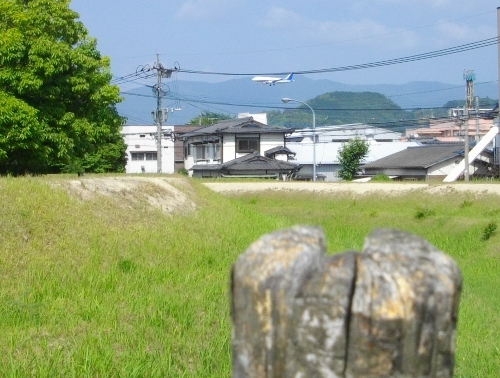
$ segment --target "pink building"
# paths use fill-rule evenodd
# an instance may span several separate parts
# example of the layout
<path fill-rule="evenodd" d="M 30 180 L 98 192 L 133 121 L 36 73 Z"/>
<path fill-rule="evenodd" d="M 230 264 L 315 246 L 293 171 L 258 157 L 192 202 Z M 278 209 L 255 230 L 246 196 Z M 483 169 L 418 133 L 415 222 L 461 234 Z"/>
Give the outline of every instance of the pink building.
<path fill-rule="evenodd" d="M 434 139 L 441 142 L 457 142 L 462 140 L 461 133 L 461 127 L 453 120 L 431 120 L 429 127 L 414 129 L 406 129 L 406 137 L 413 139 Z M 484 136 L 490 129 L 493 125 L 493 119 L 470 119 L 468 123 L 469 138 L 473 141 L 478 134 L 478 140 Z M 465 131 L 466 123 L 462 127 Z"/>

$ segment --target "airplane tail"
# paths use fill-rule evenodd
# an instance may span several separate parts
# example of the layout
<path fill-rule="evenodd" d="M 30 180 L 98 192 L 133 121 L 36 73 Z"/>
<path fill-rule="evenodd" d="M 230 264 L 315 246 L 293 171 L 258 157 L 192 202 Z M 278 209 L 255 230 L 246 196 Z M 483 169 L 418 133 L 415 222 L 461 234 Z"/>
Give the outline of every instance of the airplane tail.
<path fill-rule="evenodd" d="M 293 77 L 294 73 L 293 72 L 289 74 L 285 79 L 286 80 L 293 81 Z"/>

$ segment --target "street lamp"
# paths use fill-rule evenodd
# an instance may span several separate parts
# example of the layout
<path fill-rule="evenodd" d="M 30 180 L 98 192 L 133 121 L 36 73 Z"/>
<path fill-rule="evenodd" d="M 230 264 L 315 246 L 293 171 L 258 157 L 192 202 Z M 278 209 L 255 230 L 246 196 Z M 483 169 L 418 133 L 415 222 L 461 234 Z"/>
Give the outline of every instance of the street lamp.
<path fill-rule="evenodd" d="M 312 107 L 306 103 L 301 101 L 289 98 L 283 98 L 281 99 L 283 103 L 294 102 L 300 103 L 306 106 L 311 110 L 313 117 L 312 130 L 313 128 L 313 181 L 316 181 L 316 144 L 315 123 L 315 113 Z"/>

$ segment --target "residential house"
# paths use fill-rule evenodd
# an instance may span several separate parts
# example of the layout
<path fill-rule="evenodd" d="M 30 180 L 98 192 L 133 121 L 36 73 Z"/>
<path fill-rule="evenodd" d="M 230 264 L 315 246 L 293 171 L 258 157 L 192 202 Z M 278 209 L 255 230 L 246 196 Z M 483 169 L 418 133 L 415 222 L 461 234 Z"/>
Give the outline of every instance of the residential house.
<path fill-rule="evenodd" d="M 258 152 L 253 152 L 243 156 L 221 164 L 198 164 L 191 167 L 192 176 L 201 178 L 208 177 L 249 177 L 270 178 L 288 180 L 292 178 L 296 172 L 300 170 L 300 166 L 286 161 L 273 159 L 265 156 L 261 156 Z"/>
<path fill-rule="evenodd" d="M 182 138 L 183 135 L 189 132 L 199 129 L 201 127 L 198 125 L 175 125 L 174 128 L 175 139 L 174 146 L 174 168 L 175 172 L 179 172 L 179 170 L 184 169 L 184 142 Z"/>
<path fill-rule="evenodd" d="M 359 138 L 368 142 L 369 146 L 369 153 L 363 162 L 371 162 L 409 147 L 419 146 L 419 142 L 410 142 L 402 140 L 401 133 L 381 128 L 377 128 L 364 124 L 354 124 L 350 125 L 330 126 L 321 127 L 316 130 L 316 144 L 313 143 L 313 133 L 312 129 L 296 130 L 287 140 L 286 147 L 291 151 L 295 153 L 294 162 L 302 166 L 299 174 L 303 177 L 313 178 L 313 166 L 314 154 L 316 159 L 316 171 L 318 178 L 331 182 L 341 180 L 338 176 L 338 171 L 342 168 L 339 161 L 338 156 L 339 151 L 343 144 L 354 138 Z"/>
<path fill-rule="evenodd" d="M 408 148 L 375 161 L 362 165 L 362 169 L 365 175 L 374 176 L 378 174 L 382 174 L 393 177 L 400 180 L 422 180 L 437 179 L 442 180 L 464 159 L 464 146 L 461 142 L 460 144 L 432 144 Z M 492 152 L 488 150 L 484 150 L 469 166 L 469 172 L 470 176 L 483 176 L 488 175 L 492 167 L 493 161 L 493 156 Z"/>
<path fill-rule="evenodd" d="M 221 121 L 213 125 L 202 127 L 182 135 L 184 150 L 184 165 L 185 169 L 190 170 L 194 166 L 213 164 L 225 164 L 232 160 L 240 158 L 248 154 L 256 152 L 261 156 L 267 151 L 277 147 L 285 147 L 285 136 L 292 133 L 292 129 L 276 126 L 269 126 L 254 120 L 253 117 L 245 117 Z"/>
<path fill-rule="evenodd" d="M 127 145 L 126 153 L 127 157 L 126 173 L 158 173 L 157 126 L 131 126 L 127 125 L 122 127 L 122 132 L 125 144 Z M 174 143 L 173 138 L 174 126 L 162 126 L 162 140 L 161 173 L 174 174 Z"/>

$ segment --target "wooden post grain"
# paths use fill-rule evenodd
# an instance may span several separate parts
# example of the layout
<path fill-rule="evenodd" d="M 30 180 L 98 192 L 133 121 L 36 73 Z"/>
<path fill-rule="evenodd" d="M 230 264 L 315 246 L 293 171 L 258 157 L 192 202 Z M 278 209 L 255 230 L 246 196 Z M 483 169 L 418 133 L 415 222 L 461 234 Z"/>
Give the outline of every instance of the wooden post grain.
<path fill-rule="evenodd" d="M 295 227 L 265 235 L 251 245 L 237 260 L 233 266 L 231 277 L 232 357 L 233 377 L 291 377 L 295 378 L 326 377 L 451 377 L 453 373 L 456 322 L 461 283 L 460 272 L 452 259 L 420 237 L 394 230 L 375 230 L 366 239 L 362 252 L 351 252 L 330 256 L 325 255 L 325 243 L 322 230 L 312 227 Z"/>

